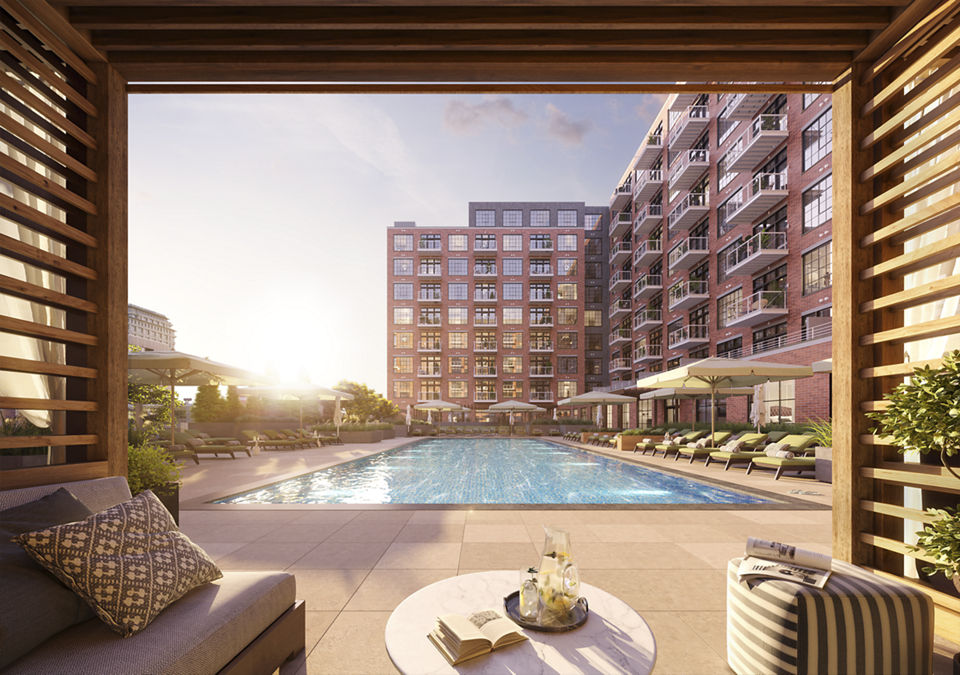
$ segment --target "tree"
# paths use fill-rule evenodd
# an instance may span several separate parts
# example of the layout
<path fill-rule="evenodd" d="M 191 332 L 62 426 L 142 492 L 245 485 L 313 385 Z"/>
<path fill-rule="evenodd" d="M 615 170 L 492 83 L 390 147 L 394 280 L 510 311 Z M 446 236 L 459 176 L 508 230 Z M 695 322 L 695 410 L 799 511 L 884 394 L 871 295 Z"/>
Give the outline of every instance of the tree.
<path fill-rule="evenodd" d="M 219 390 L 219 386 L 215 384 L 208 384 L 197 387 L 197 394 L 191 412 L 193 419 L 198 422 L 213 422 L 220 421 L 225 413 L 226 402 L 221 395 Z"/>
<path fill-rule="evenodd" d="M 381 421 L 398 414 L 398 407 L 371 388 L 359 383 L 343 380 L 336 385 L 336 389 L 353 395 L 353 400 L 343 401 L 343 406 L 348 416 L 361 423 L 372 420 Z"/>
<path fill-rule="evenodd" d="M 224 421 L 235 421 L 243 412 L 239 397 L 238 388 L 232 385 L 228 387 L 226 400 L 224 404 Z"/>
<path fill-rule="evenodd" d="M 137 384 L 128 381 L 128 403 L 134 406 L 134 418 L 135 428 L 139 431 L 144 428 L 145 422 L 147 426 L 170 424 L 171 394 L 169 387 L 155 384 Z M 140 352 L 144 350 L 140 347 L 135 345 L 128 345 L 128 351 Z M 183 406 L 178 397 L 174 397 L 173 408 Z M 150 410 L 146 410 L 145 406 L 151 406 Z"/>

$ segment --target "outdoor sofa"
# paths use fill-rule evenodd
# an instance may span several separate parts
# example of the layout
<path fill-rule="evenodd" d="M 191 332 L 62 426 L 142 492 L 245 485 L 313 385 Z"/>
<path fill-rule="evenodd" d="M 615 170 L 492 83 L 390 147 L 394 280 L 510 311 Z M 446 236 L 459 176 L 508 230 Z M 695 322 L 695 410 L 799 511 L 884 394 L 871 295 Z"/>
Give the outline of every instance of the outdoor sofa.
<path fill-rule="evenodd" d="M 26 652 L 2 671 L 6 673 L 95 673 L 99 675 L 142 673 L 158 675 L 219 673 L 223 675 L 270 673 L 305 648 L 305 605 L 296 599 L 295 577 L 289 573 L 264 571 L 224 571 L 221 579 L 200 585 L 167 607 L 141 631 L 124 639 L 95 616 L 69 626 L 35 644 L 19 639 L 17 649 Z M 92 512 L 99 512 L 132 498 L 124 477 L 113 477 L 0 491 L 0 511 L 21 506 L 52 494 L 63 487 Z M 39 592 L 29 596 L 34 603 L 40 603 L 46 616 L 62 609 L 56 596 Z M 23 621 L 23 612 L 3 618 L 4 626 Z M 36 635 L 40 627 L 17 625 L 29 635 Z M 8 605 L 2 611 L 18 613 L 19 608 Z"/>

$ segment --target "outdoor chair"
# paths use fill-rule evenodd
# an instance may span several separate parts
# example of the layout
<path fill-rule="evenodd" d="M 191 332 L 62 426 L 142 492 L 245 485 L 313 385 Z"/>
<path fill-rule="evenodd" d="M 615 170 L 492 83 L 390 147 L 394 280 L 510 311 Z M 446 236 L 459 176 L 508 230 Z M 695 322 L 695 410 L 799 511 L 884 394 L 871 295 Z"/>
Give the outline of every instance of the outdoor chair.
<path fill-rule="evenodd" d="M 652 455 L 656 456 L 658 451 L 662 451 L 664 458 L 677 452 L 680 447 L 686 447 L 686 443 L 695 442 L 708 433 L 705 431 L 689 431 L 677 439 L 677 443 L 673 445 L 664 443 L 657 444 Z"/>
<path fill-rule="evenodd" d="M 251 430 L 242 430 L 241 433 L 251 444 L 257 443 L 259 438 L 259 446 L 264 449 L 269 448 L 276 448 L 291 449 L 298 444 L 292 441 L 284 440 L 278 437 L 273 437 L 264 432 L 259 432 Z"/>
<path fill-rule="evenodd" d="M 181 444 L 171 444 L 170 440 L 157 440 L 150 441 L 151 444 L 158 446 L 167 450 L 168 454 L 175 459 L 192 459 L 196 465 L 200 463 L 197 454 L 191 449 Z"/>
<path fill-rule="evenodd" d="M 704 447 L 679 447 L 675 456 L 675 461 L 679 460 L 680 456 L 688 457 L 691 464 L 697 459 L 709 457 L 710 453 L 714 451 L 728 441 L 733 433 L 729 431 L 718 431 L 711 436 Z"/>
<path fill-rule="evenodd" d="M 799 473 L 815 470 L 816 459 L 812 456 L 796 456 L 791 458 L 770 456 L 760 454 L 753 458 L 747 468 L 747 475 L 756 467 L 775 469 L 775 480 L 780 478 L 784 471 L 791 471 Z M 797 455 L 808 452 L 817 440 L 811 435 L 790 435 L 783 438 L 780 442 L 789 446 L 781 449 L 787 450 Z"/>
<path fill-rule="evenodd" d="M 204 443 L 202 439 L 199 439 L 185 432 L 176 432 L 173 439 L 178 443 L 190 448 L 195 455 L 208 454 L 212 454 L 216 456 L 223 454 L 229 455 L 232 459 L 236 458 L 234 453 L 239 452 L 244 452 L 249 456 L 251 456 L 249 449 L 235 440 L 230 444 Z"/>
<path fill-rule="evenodd" d="M 786 437 L 790 435 L 789 432 L 783 431 L 773 431 L 768 433 L 767 444 L 776 442 L 780 442 Z"/>
<path fill-rule="evenodd" d="M 756 448 L 766 441 L 768 436 L 764 433 L 746 433 L 737 440 L 744 442 L 741 448 L 735 451 L 729 451 L 718 448 L 715 449 L 706 456 L 705 467 L 714 461 L 721 461 L 725 462 L 724 470 L 728 470 L 732 465 L 749 463 L 752 459 L 763 452 Z"/>
<path fill-rule="evenodd" d="M 278 431 L 274 430 L 265 430 L 260 433 L 265 436 L 266 436 L 272 446 L 284 449 L 297 449 L 301 446 L 301 442 L 299 440 L 290 438 Z"/>

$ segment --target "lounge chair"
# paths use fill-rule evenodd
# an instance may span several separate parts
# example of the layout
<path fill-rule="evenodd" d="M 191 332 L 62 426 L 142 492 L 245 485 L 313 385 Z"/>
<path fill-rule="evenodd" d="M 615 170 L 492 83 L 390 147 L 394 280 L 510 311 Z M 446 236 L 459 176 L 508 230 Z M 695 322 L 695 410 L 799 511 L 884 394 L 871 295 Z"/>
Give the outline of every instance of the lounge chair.
<path fill-rule="evenodd" d="M 240 452 L 244 452 L 249 456 L 251 456 L 249 449 L 234 438 L 232 443 L 206 443 L 202 440 L 184 432 L 176 432 L 173 439 L 178 443 L 190 448 L 195 455 L 208 454 L 212 454 L 215 456 L 222 454 L 228 455 L 235 460 L 235 453 Z"/>
<path fill-rule="evenodd" d="M 679 460 L 680 456 L 688 457 L 691 464 L 697 459 L 709 457 L 710 453 L 714 451 L 728 441 L 733 433 L 729 431 L 718 431 L 711 436 L 705 447 L 679 447 L 675 455 L 675 461 Z"/>
<path fill-rule="evenodd" d="M 259 432 L 252 430 L 241 430 L 241 433 L 250 445 L 258 445 L 262 448 L 281 448 L 292 449 L 297 443 L 272 437 L 265 432 Z"/>
<path fill-rule="evenodd" d="M 745 464 L 763 452 L 756 449 L 767 440 L 768 435 L 764 433 L 745 433 L 738 440 L 743 441 L 743 446 L 738 451 L 729 451 L 718 448 L 713 449 L 706 457 L 705 466 L 707 466 L 714 461 L 720 461 L 725 462 L 724 470 L 728 470 L 733 464 Z"/>
<path fill-rule="evenodd" d="M 796 456 L 792 458 L 778 457 L 771 457 L 761 453 L 760 455 L 753 457 L 747 468 L 747 475 L 756 467 L 775 469 L 775 479 L 779 479 L 784 471 L 794 471 L 799 473 L 815 470 L 815 457 L 809 456 Z M 811 435 L 788 435 L 779 442 L 790 446 L 784 449 L 799 455 L 808 452 L 817 440 Z"/>
<path fill-rule="evenodd" d="M 705 431 L 689 431 L 678 438 L 676 444 L 658 443 L 653 452 L 654 457 L 658 451 L 662 451 L 665 459 L 670 454 L 676 453 L 679 447 L 686 447 L 687 443 L 695 442 L 708 433 Z"/>
<path fill-rule="evenodd" d="M 767 443 L 780 442 L 787 436 L 790 435 L 789 432 L 783 431 L 773 431 L 768 433 Z"/>

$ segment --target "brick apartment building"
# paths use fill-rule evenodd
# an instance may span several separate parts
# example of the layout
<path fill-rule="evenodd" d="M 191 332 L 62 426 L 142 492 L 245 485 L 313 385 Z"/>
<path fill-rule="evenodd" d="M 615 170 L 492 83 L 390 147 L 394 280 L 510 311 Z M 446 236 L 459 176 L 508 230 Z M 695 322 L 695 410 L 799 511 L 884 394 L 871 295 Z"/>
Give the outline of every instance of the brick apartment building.
<path fill-rule="evenodd" d="M 388 397 L 402 409 L 421 400 L 444 399 L 482 411 L 492 403 L 516 398 L 550 408 L 560 399 L 608 384 L 608 206 L 591 207 L 582 203 L 470 202 L 467 227 L 419 227 L 413 222 L 397 222 L 387 230 L 388 321 Z"/>
<path fill-rule="evenodd" d="M 831 356 L 832 121 L 830 96 L 745 94 L 730 95 L 678 94 L 667 100 L 614 190 L 610 204 L 610 247 L 611 389 L 628 389 L 641 377 L 707 356 L 727 356 L 807 365 Z M 830 374 L 820 374 L 793 382 L 764 385 L 764 408 L 767 419 L 793 421 L 830 416 Z M 690 420 L 695 406 L 698 420 L 709 420 L 709 402 L 661 401 L 640 404 L 639 420 Z M 729 420 L 746 420 L 749 402 L 745 397 L 733 397 L 718 412 Z"/>

